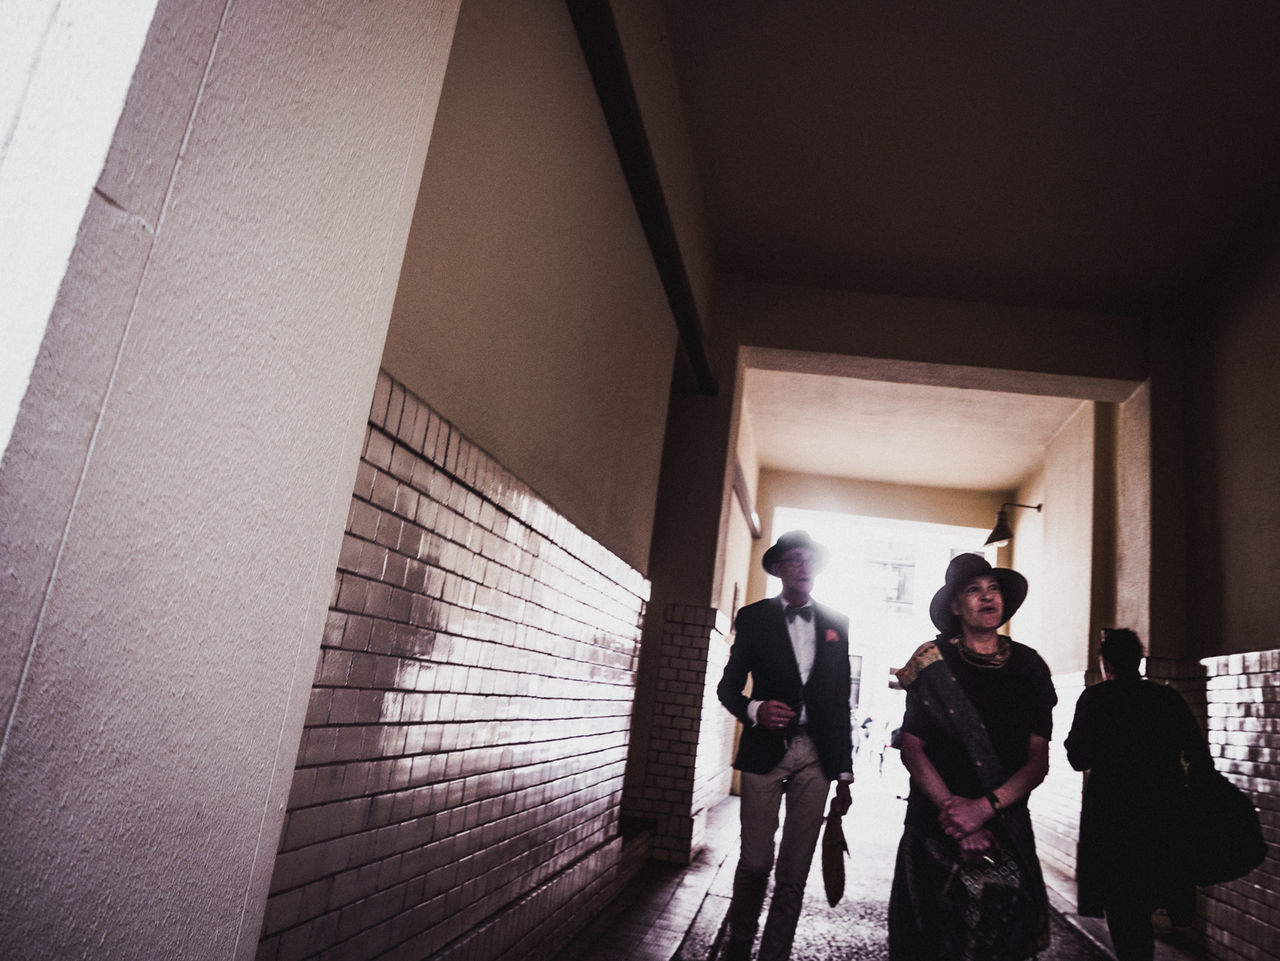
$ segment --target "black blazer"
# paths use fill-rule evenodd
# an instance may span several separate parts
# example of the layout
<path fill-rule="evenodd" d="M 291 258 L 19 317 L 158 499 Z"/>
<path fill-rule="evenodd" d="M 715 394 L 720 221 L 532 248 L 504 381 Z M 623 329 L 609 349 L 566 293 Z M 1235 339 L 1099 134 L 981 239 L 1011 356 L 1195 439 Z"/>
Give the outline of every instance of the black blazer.
<path fill-rule="evenodd" d="M 815 602 L 815 659 L 808 683 L 802 685 L 781 602 L 776 596 L 741 608 L 736 617 L 736 638 L 717 691 L 720 702 L 745 725 L 733 767 L 751 773 L 767 773 L 780 762 L 787 748 L 785 731 L 763 729 L 753 724 L 746 711 L 750 700 L 779 700 L 799 712 L 802 702 L 807 710 L 807 728 L 817 750 L 824 774 L 833 781 L 841 772 L 852 772 L 851 679 L 848 644 L 848 617 Z M 753 686 L 750 698 L 741 693 L 750 674 Z"/>

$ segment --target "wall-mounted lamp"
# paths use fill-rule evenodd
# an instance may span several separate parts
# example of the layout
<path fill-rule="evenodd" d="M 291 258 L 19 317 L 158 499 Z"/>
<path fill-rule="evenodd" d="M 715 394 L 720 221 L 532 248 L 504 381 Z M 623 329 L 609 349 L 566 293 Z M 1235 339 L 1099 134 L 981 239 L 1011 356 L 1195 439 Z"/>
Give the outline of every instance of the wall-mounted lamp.
<path fill-rule="evenodd" d="M 1007 508 L 1013 507 L 1033 509 L 1040 513 L 1043 504 L 1029 505 L 1007 502 L 1001 505 L 1001 509 L 998 511 L 996 523 L 985 543 L 988 546 L 1002 547 L 1008 544 L 1013 535 L 1009 522 Z"/>

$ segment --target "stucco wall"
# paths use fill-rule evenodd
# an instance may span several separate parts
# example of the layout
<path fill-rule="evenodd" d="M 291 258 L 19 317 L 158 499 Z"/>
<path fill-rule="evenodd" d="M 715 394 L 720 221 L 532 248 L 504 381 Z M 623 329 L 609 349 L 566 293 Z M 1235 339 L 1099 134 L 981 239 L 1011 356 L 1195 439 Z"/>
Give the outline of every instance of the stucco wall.
<path fill-rule="evenodd" d="M 1116 449 L 1115 552 L 1115 585 L 1114 626 L 1128 626 L 1150 643 L 1156 639 L 1149 636 L 1151 581 L 1151 473 L 1150 387 L 1144 383 L 1125 403 L 1114 408 Z"/>
<path fill-rule="evenodd" d="M 157 0 L 122 0 L 108 4 L 90 0 L 28 0 L 21 4 L 5 4 L 0 17 L 0 125 L 0 225 L 0 290 L 4 290 L 4 323 L 0 325 L 0 452 L 7 446 L 89 198 L 111 144 L 135 67 L 157 6 Z"/>
<path fill-rule="evenodd" d="M 609 0 L 620 39 L 657 172 L 663 186 L 664 199 L 703 326 L 715 338 L 713 306 L 715 259 L 711 247 L 697 169 L 693 166 L 692 149 L 664 17 L 664 4 L 647 0 Z"/>
<path fill-rule="evenodd" d="M 676 331 L 565 5 L 498 0 L 471 0 L 463 4 L 382 364 L 570 518 L 640 570 L 647 570 Z"/>
<path fill-rule="evenodd" d="M 399 0 L 373 5 L 329 5 L 320 19 L 309 4 L 278 0 L 202 3 L 166 1 L 157 10 L 113 144 L 86 216 L 0 472 L 4 716 L 8 719 L 0 754 L 0 804 L 7 815 L 0 848 L 0 957 L 252 959 L 330 589 L 367 410 L 458 5 Z"/>
<path fill-rule="evenodd" d="M 750 579 L 755 540 L 736 493 L 730 505 L 719 607 L 726 615 L 733 617 L 736 607 L 746 603 L 745 595 Z M 759 458 L 754 432 L 749 414 L 739 396 L 737 412 L 734 421 L 734 451 L 752 509 L 759 519 Z M 760 556 L 755 552 L 756 563 Z"/>
<path fill-rule="evenodd" d="M 1273 253 L 1243 293 L 1206 321 L 1197 362 L 1190 367 L 1194 379 L 1193 436 L 1191 447 L 1190 521 L 1194 535 L 1187 588 L 1198 630 L 1197 649 L 1205 656 L 1266 648 L 1280 617 L 1280 593 L 1274 586 L 1274 573 L 1280 566 L 1280 413 L 1280 397 L 1275 390 L 1276 369 L 1280 364 L 1280 253 Z"/>
<path fill-rule="evenodd" d="M 717 309 L 735 315 L 743 344 L 758 348 L 937 365 L 956 378 L 963 368 L 971 380 L 952 384 L 993 389 L 1019 389 L 1062 396 L 1121 401 L 1131 393 L 1133 384 L 1147 377 L 1148 362 L 1145 326 L 1137 319 L 1007 306 L 761 284 L 737 278 L 723 278 L 717 293 Z"/>
<path fill-rule="evenodd" d="M 1055 674 L 1085 671 L 1088 654 L 1088 640 L 1094 617 L 1093 550 L 1095 537 L 1094 478 L 1095 405 L 1083 402 L 1079 411 L 1065 424 L 1047 448 L 1043 471 L 1018 490 L 1015 501 L 1026 504 L 1043 504 L 1042 512 L 1014 510 L 1015 537 L 1011 543 L 1011 564 L 1028 578 L 1030 586 L 1027 599 L 1015 620 L 1017 638 L 1037 649 Z"/>

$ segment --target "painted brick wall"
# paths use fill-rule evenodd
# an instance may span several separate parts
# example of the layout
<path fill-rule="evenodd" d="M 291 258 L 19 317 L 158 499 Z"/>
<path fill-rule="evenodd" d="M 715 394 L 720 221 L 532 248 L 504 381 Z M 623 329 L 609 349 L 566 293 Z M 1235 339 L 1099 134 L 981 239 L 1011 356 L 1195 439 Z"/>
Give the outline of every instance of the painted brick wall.
<path fill-rule="evenodd" d="M 737 719 L 727 711 L 717 698 L 716 689 L 729 657 L 731 642 L 729 616 L 717 611 L 716 627 L 708 647 L 707 662 L 702 694 L 703 713 L 694 776 L 693 812 L 697 825 L 695 840 L 702 843 L 707 811 L 730 795 L 733 785 L 732 764 L 738 729 Z"/>
<path fill-rule="evenodd" d="M 1034 821 L 1037 849 L 1042 862 L 1049 862 L 1073 878 L 1076 869 L 1082 782 L 1082 775 L 1071 768 L 1067 759 L 1064 743 L 1072 722 L 1076 702 L 1084 686 L 1084 672 L 1054 675 L 1053 682 L 1059 699 L 1054 714 L 1053 734 L 1050 743 L 1050 770 L 1045 782 L 1032 793 L 1030 805 Z"/>
<path fill-rule="evenodd" d="M 375 394 L 259 947 L 259 961 L 395 959 L 490 961 L 517 949 L 523 959 L 551 958 L 620 888 L 618 820 L 647 581 L 565 519 L 384 372 Z"/>
<path fill-rule="evenodd" d="M 1280 715 L 1280 649 L 1204 660 L 1200 664 L 1204 677 L 1204 699 L 1208 736 L 1218 769 L 1250 795 L 1259 811 L 1264 833 L 1270 847 L 1269 857 L 1258 869 L 1240 880 L 1202 890 L 1197 907 L 1208 957 L 1225 961 L 1272 961 L 1280 956 Z"/>
<path fill-rule="evenodd" d="M 729 649 L 724 639 L 728 619 L 715 608 L 686 604 L 669 604 L 664 613 L 660 666 L 654 692 L 645 779 L 629 802 L 630 812 L 654 825 L 651 855 L 660 860 L 687 864 L 694 849 L 701 843 L 707 808 L 728 795 L 731 781 L 731 757 L 724 748 L 726 725 L 731 749 L 733 719 L 720 705 L 714 693 Z"/>

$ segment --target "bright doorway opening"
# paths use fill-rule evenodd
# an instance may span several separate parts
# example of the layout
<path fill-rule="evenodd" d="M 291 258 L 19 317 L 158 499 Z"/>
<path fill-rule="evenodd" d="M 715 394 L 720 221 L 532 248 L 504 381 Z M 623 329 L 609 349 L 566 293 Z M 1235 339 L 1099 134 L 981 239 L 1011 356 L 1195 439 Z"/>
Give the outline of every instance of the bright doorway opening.
<path fill-rule="evenodd" d="M 901 724 L 905 695 L 893 682 L 891 671 L 903 666 L 917 647 L 937 635 L 929 616 L 929 602 L 942 583 L 949 559 L 962 552 L 981 553 L 994 565 L 996 550 L 982 545 L 990 530 L 793 508 L 777 508 L 772 519 L 773 537 L 792 529 L 803 529 L 829 550 L 829 565 L 817 576 L 814 598 L 850 616 L 850 654 L 853 677 L 852 707 L 854 712 L 856 765 L 879 764 L 890 733 Z M 766 592 L 771 596 L 781 591 L 780 581 L 770 576 Z"/>

